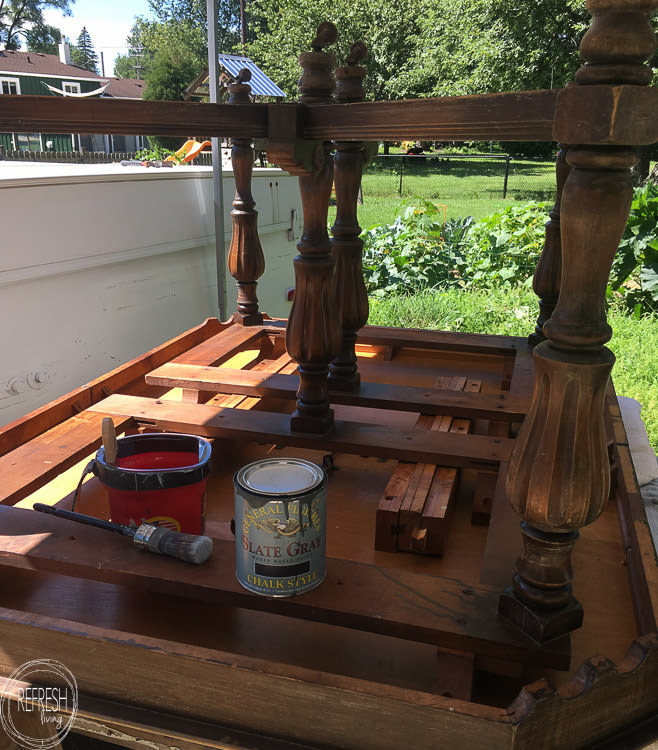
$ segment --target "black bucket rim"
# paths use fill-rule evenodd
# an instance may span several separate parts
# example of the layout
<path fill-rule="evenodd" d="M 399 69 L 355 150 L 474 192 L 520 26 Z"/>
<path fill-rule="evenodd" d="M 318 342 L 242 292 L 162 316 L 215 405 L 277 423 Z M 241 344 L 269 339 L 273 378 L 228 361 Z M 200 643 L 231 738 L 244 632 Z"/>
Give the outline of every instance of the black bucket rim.
<path fill-rule="evenodd" d="M 206 479 L 211 470 L 211 462 L 212 448 L 208 440 L 200 436 L 182 433 L 144 433 L 135 435 L 127 435 L 117 438 L 117 458 L 156 450 L 163 451 L 185 450 L 186 445 L 190 453 L 196 450 L 199 457 L 198 462 L 189 466 L 164 468 L 159 470 L 126 468 L 108 465 L 105 460 L 105 450 L 102 445 L 97 452 L 94 461 L 93 472 L 103 485 L 111 489 L 127 491 L 137 491 L 169 489 L 191 485 Z M 125 449 L 136 444 L 142 450 L 130 451 Z M 168 448 L 163 447 L 162 443 L 168 443 L 172 446 Z"/>

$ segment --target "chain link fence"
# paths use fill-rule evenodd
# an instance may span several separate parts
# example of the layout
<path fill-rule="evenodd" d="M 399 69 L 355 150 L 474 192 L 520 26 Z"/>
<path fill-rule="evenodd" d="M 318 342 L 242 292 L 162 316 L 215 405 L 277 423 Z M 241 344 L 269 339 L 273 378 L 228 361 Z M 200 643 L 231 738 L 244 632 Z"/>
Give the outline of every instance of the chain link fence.
<path fill-rule="evenodd" d="M 379 155 L 365 167 L 362 184 L 363 199 L 365 204 L 369 196 L 415 198 L 445 202 L 452 199 L 503 198 L 540 201 L 553 199 L 555 192 L 555 179 L 554 162 L 515 159 L 509 155 L 440 154 L 436 155 Z"/>

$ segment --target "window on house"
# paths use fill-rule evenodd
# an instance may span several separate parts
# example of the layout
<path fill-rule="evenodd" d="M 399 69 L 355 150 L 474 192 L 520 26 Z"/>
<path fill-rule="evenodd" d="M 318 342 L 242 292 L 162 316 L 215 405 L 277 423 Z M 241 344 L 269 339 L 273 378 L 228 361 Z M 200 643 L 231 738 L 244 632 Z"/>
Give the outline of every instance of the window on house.
<path fill-rule="evenodd" d="M 0 78 L 0 93 L 3 94 L 15 95 L 20 94 L 20 82 L 18 78 L 6 78 L 2 77 L 4 78 Z"/>
<path fill-rule="evenodd" d="M 71 82 L 63 81 L 63 89 L 65 93 L 81 93 L 81 88 L 80 83 L 76 82 Z"/>
<path fill-rule="evenodd" d="M 40 133 L 16 133 L 15 136 L 16 145 L 18 150 L 29 151 L 42 151 L 41 138 Z"/>

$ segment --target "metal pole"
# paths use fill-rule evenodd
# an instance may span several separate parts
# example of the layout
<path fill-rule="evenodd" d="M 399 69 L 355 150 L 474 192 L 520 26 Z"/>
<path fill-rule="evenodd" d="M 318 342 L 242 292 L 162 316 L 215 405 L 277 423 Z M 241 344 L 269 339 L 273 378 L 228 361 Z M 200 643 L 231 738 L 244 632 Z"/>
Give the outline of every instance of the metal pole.
<path fill-rule="evenodd" d="M 503 191 L 503 198 L 506 198 L 508 185 L 509 168 L 510 162 L 510 156 L 511 155 L 507 154 L 506 160 L 504 180 Z"/>
<path fill-rule="evenodd" d="M 405 158 L 404 155 L 401 155 L 400 175 L 399 180 L 399 190 L 398 192 L 401 197 L 402 194 L 402 181 L 403 177 L 404 161 Z"/>
<path fill-rule="evenodd" d="M 221 145 L 220 139 L 214 136 L 211 140 L 213 171 L 213 192 L 217 282 L 217 295 L 220 321 L 224 319 L 226 310 L 226 272 L 224 226 L 224 208 L 222 162 Z M 219 86 L 219 67 L 217 43 L 217 29 L 218 23 L 217 0 L 207 0 L 208 55 L 210 103 L 217 103 Z"/>

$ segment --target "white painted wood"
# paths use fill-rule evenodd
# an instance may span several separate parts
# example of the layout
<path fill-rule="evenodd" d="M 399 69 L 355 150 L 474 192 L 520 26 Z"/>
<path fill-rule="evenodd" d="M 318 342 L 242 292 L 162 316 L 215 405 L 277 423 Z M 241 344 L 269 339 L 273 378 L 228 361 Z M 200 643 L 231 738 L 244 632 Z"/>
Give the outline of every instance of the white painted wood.
<path fill-rule="evenodd" d="M 0 263 L 0 347 L 0 426 L 92 379 L 218 313 L 211 167 L 183 167 L 160 169 L 114 165 L 0 163 L 0 222 L 4 233 Z M 301 229 L 301 207 L 297 179 L 275 169 L 255 170 L 253 187 L 267 269 L 259 284 L 260 308 L 274 316 L 287 316 L 290 306 L 285 293 L 295 284 L 292 263 Z M 230 208 L 235 186 L 231 171 L 224 174 L 226 253 L 230 237 Z M 235 310 L 235 281 L 229 276 L 226 281 L 227 313 Z M 291 211 L 296 211 L 294 240 L 289 239 Z"/>

